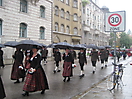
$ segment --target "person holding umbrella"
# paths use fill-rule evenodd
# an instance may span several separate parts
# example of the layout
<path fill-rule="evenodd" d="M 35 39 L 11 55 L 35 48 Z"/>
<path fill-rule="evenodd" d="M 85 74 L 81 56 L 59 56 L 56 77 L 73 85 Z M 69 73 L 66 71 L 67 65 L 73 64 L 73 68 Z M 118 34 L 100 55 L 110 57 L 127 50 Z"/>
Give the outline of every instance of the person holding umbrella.
<path fill-rule="evenodd" d="M 19 79 L 22 78 L 22 83 L 24 81 L 25 75 L 25 71 L 23 65 L 23 60 L 24 56 L 22 50 L 21 52 L 21 48 L 16 47 L 16 50 L 13 56 L 12 54 L 13 59 L 14 57 L 14 61 L 11 73 L 11 80 L 16 80 L 16 82 L 14 82 L 14 84 L 19 83 L 20 83 Z"/>
<path fill-rule="evenodd" d="M 100 54 L 101 65 L 101 69 L 105 68 L 104 67 L 104 63 L 106 58 L 106 51 L 104 49 L 100 49 L 99 56 Z"/>
<path fill-rule="evenodd" d="M 59 66 L 59 62 L 61 62 L 61 53 L 60 53 L 58 48 L 55 48 L 54 54 L 53 54 L 56 66 L 55 67 L 54 72 L 53 70 L 54 73 L 59 72 L 60 72 Z"/>
<path fill-rule="evenodd" d="M 62 74 L 63 77 L 64 77 L 63 81 L 65 82 L 66 80 L 67 79 L 67 82 L 69 82 L 70 81 L 70 76 L 72 76 L 72 56 L 68 47 L 65 49 L 65 53 L 63 55 L 62 58 L 64 60 L 64 63 L 63 63 L 63 73 Z M 68 78 L 68 79 L 67 78 Z"/>
<path fill-rule="evenodd" d="M 98 51 L 95 50 L 97 49 L 93 49 L 90 54 L 91 58 L 91 62 L 93 67 L 93 75 L 95 73 L 96 69 L 96 65 L 97 59 L 99 62 Z"/>
<path fill-rule="evenodd" d="M 3 51 L 1 46 L 0 48 L 0 69 L 1 67 L 4 68 L 5 66 L 3 60 Z"/>
<path fill-rule="evenodd" d="M 28 71 L 26 78 L 25 83 L 23 87 L 23 91 L 24 91 L 26 92 L 21 95 L 25 96 L 29 96 L 29 92 L 41 91 L 41 94 L 44 94 L 45 92 L 45 90 L 49 89 L 47 78 L 44 70 L 42 67 L 41 62 L 41 58 L 40 54 L 37 53 L 39 49 L 39 47 L 35 45 L 34 45 L 32 49 L 33 54 L 31 58 L 28 60 L 30 64 L 30 69 Z"/>
<path fill-rule="evenodd" d="M 42 61 L 44 58 L 44 64 L 45 66 L 47 62 L 46 58 L 47 60 L 48 51 L 46 47 L 42 47 L 42 50 L 40 52 L 42 57 Z"/>
<path fill-rule="evenodd" d="M 84 63 L 87 64 L 86 54 L 85 53 L 83 48 L 81 48 L 79 54 L 78 52 L 78 57 L 81 70 L 80 78 L 81 77 L 85 76 L 84 75 Z"/>

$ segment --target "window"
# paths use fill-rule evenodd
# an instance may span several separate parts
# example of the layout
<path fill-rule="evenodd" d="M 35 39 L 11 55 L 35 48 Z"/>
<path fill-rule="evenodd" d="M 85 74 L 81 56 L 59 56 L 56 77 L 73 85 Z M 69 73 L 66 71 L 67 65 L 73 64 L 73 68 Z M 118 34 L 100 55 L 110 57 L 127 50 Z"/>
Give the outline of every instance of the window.
<path fill-rule="evenodd" d="M 20 11 L 23 12 L 27 13 L 27 1 L 25 0 L 20 0 Z"/>
<path fill-rule="evenodd" d="M 61 24 L 61 32 L 65 33 L 64 32 L 64 26 L 65 25 Z"/>
<path fill-rule="evenodd" d="M 78 2 L 79 1 L 75 0 L 73 2 L 73 7 L 77 7 L 76 8 L 78 7 Z"/>
<path fill-rule="evenodd" d="M 66 0 L 66 4 L 69 5 L 69 0 Z"/>
<path fill-rule="evenodd" d="M 2 20 L 0 20 L 0 35 L 2 35 Z"/>
<path fill-rule="evenodd" d="M 59 15 L 59 10 L 58 6 L 55 6 L 55 15 Z"/>
<path fill-rule="evenodd" d="M 55 31 L 58 31 L 60 29 L 58 27 L 58 23 L 55 23 Z"/>
<path fill-rule="evenodd" d="M 40 17 L 45 18 L 45 7 L 41 6 L 40 7 Z"/>
<path fill-rule="evenodd" d="M 87 25 L 89 25 L 89 20 L 87 20 Z"/>
<path fill-rule="evenodd" d="M 70 33 L 70 29 L 68 25 L 66 28 L 66 33 Z"/>
<path fill-rule="evenodd" d="M 74 20 L 73 18 L 74 21 L 78 21 L 78 19 L 77 14 L 74 14 Z"/>
<path fill-rule="evenodd" d="M 21 23 L 20 26 L 20 33 L 19 37 L 27 37 L 27 25 L 25 23 Z"/>
<path fill-rule="evenodd" d="M 45 28 L 44 27 L 40 27 L 40 39 L 45 39 Z"/>
<path fill-rule="evenodd" d="M 85 7 L 83 7 L 83 12 L 85 15 Z"/>
<path fill-rule="evenodd" d="M 0 0 L 0 6 L 2 6 L 2 0 Z"/>
<path fill-rule="evenodd" d="M 59 0 L 62 2 L 64 2 L 64 0 Z"/>
<path fill-rule="evenodd" d="M 77 27 L 75 27 L 74 30 L 74 34 L 77 35 L 78 33 Z"/>
<path fill-rule="evenodd" d="M 68 10 L 66 13 L 66 19 L 70 20 L 70 14 Z"/>
<path fill-rule="evenodd" d="M 61 9 L 61 17 L 64 18 L 64 9 Z"/>

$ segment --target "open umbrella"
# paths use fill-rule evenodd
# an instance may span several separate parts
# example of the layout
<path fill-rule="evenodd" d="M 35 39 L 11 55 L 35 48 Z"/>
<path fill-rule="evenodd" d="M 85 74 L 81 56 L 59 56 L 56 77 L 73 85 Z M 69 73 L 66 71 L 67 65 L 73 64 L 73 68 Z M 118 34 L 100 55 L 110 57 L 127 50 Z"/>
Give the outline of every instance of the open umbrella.
<path fill-rule="evenodd" d="M 98 49 L 105 49 L 105 47 L 103 46 L 98 46 Z"/>
<path fill-rule="evenodd" d="M 56 43 L 51 43 L 53 44 L 50 44 L 46 47 L 49 48 L 55 48 Z"/>
<path fill-rule="evenodd" d="M 103 47 L 107 48 L 111 48 L 111 46 L 109 45 L 107 45 Z"/>
<path fill-rule="evenodd" d="M 4 48 L 5 47 L 4 44 L 0 44 L 0 48 Z"/>
<path fill-rule="evenodd" d="M 15 46 L 19 43 L 16 41 L 9 41 L 5 43 L 4 44 L 4 45 L 10 47 L 14 47 L 12 48 L 17 47 Z"/>
<path fill-rule="evenodd" d="M 91 44 L 87 45 L 87 48 L 98 49 L 98 47 L 94 44 Z"/>
<path fill-rule="evenodd" d="M 54 46 L 57 48 L 63 49 L 68 48 L 73 48 L 73 45 L 70 44 L 66 42 L 62 42 L 58 43 Z"/>
<path fill-rule="evenodd" d="M 86 47 L 82 44 L 76 44 L 78 45 L 73 45 L 73 49 L 78 50 L 82 49 L 86 49 Z"/>
<path fill-rule="evenodd" d="M 41 47 L 46 47 L 48 46 L 42 43 L 39 43 L 43 46 Z"/>
<path fill-rule="evenodd" d="M 37 46 L 40 48 L 42 47 L 42 44 L 38 43 L 37 41 L 29 40 L 23 40 L 19 42 L 18 41 L 17 47 L 27 50 L 25 49 L 32 49 L 32 46 L 36 45 Z"/>

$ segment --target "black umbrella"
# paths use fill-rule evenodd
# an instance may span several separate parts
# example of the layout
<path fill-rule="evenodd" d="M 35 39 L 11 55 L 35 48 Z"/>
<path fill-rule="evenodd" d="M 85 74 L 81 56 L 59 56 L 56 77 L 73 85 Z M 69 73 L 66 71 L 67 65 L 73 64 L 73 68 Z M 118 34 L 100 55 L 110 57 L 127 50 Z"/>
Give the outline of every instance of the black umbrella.
<path fill-rule="evenodd" d="M 14 47 L 12 48 L 17 47 L 15 46 L 19 43 L 16 41 L 9 41 L 5 43 L 4 44 L 4 45 L 10 47 Z"/>
<path fill-rule="evenodd" d="M 39 43 L 43 46 L 41 47 L 46 47 L 48 46 L 42 43 Z"/>
<path fill-rule="evenodd" d="M 55 48 L 56 43 L 51 43 L 53 44 L 50 44 L 46 47 L 49 48 Z"/>
<path fill-rule="evenodd" d="M 105 49 L 105 47 L 103 46 L 98 46 L 98 49 Z"/>
<path fill-rule="evenodd" d="M 91 44 L 87 45 L 87 48 L 98 49 L 98 47 L 94 44 Z"/>
<path fill-rule="evenodd" d="M 73 48 L 73 45 L 70 44 L 66 42 L 62 42 L 58 43 L 54 46 L 57 48 L 63 49 L 68 48 Z"/>
<path fill-rule="evenodd" d="M 0 48 L 4 48 L 5 47 L 4 44 L 0 44 Z"/>
<path fill-rule="evenodd" d="M 25 49 L 32 49 L 32 48 L 34 45 L 40 48 L 42 47 L 42 44 L 39 43 L 35 41 L 31 40 L 23 40 L 19 42 L 18 41 L 17 47 L 27 50 Z"/>
<path fill-rule="evenodd" d="M 78 45 L 73 45 L 73 49 L 78 50 L 82 49 L 86 49 L 86 47 L 82 44 L 76 44 Z"/>
<path fill-rule="evenodd" d="M 109 45 L 107 45 L 103 47 L 107 48 L 111 48 L 111 46 Z"/>

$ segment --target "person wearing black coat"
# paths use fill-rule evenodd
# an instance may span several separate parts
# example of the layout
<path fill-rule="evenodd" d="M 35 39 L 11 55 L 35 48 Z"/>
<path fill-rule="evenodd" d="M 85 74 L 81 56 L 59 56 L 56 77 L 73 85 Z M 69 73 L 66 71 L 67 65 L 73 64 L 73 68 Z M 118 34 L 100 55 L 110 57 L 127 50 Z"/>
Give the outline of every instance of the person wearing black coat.
<path fill-rule="evenodd" d="M 24 81 L 25 75 L 25 71 L 23 65 L 24 54 L 23 53 L 20 48 L 16 48 L 16 50 L 13 56 L 12 56 L 14 59 L 14 61 L 11 73 L 11 80 L 15 80 L 17 81 L 13 83 L 15 84 L 16 83 L 20 83 L 19 79 L 22 78 L 22 83 Z"/>
<path fill-rule="evenodd" d="M 105 68 L 104 67 L 104 64 L 106 56 L 106 51 L 103 49 L 101 49 L 99 53 L 101 62 L 101 69 Z"/>
<path fill-rule="evenodd" d="M 1 67 L 4 68 L 5 66 L 3 60 L 3 51 L 1 47 L 0 48 L 0 69 Z"/>
<path fill-rule="evenodd" d="M 48 51 L 46 47 L 43 47 L 41 51 L 40 51 L 42 59 L 43 60 L 44 58 L 44 65 L 46 65 L 47 61 L 47 59 Z"/>
<path fill-rule="evenodd" d="M 0 77 L 0 99 L 4 99 L 6 96 L 4 86 L 1 78 L 1 74 Z"/>
<path fill-rule="evenodd" d="M 59 63 L 60 61 L 61 63 L 61 53 L 60 53 L 58 48 L 56 48 L 53 55 L 54 56 L 55 64 L 56 64 L 55 68 L 53 72 L 56 73 L 56 72 L 60 72 Z"/>
<path fill-rule="evenodd" d="M 30 69 L 28 71 L 26 78 L 25 83 L 23 87 L 23 91 L 24 91 L 26 92 L 21 95 L 25 96 L 29 96 L 29 92 L 32 92 L 41 91 L 41 94 L 44 94 L 46 89 L 47 91 L 49 88 L 47 79 L 44 69 L 42 67 L 41 62 L 41 58 L 40 54 L 36 53 L 38 52 L 38 48 L 37 46 L 33 46 L 32 53 L 33 51 L 33 54 L 31 58 L 29 60 L 30 65 Z"/>
<path fill-rule="evenodd" d="M 81 70 L 80 78 L 81 77 L 85 76 L 84 75 L 84 64 L 87 64 L 86 53 L 85 55 L 84 49 L 81 49 L 79 53 L 78 52 L 78 57 Z"/>
<path fill-rule="evenodd" d="M 95 50 L 97 49 L 93 49 L 90 54 L 91 58 L 91 62 L 93 67 L 93 74 L 94 74 L 96 70 L 96 64 L 98 59 L 99 62 L 99 58 L 98 51 Z"/>
<path fill-rule="evenodd" d="M 72 56 L 68 47 L 67 49 L 66 47 L 65 51 L 67 51 L 63 54 L 62 59 L 64 60 L 63 67 L 63 71 L 62 75 L 64 78 L 63 80 L 65 83 L 66 79 L 67 78 L 68 78 L 67 81 L 68 83 L 70 81 L 70 77 L 73 76 L 72 71 Z"/>
<path fill-rule="evenodd" d="M 108 60 L 109 54 L 110 54 L 108 49 L 106 49 L 105 52 L 106 52 L 105 63 L 105 67 L 107 67 Z"/>

